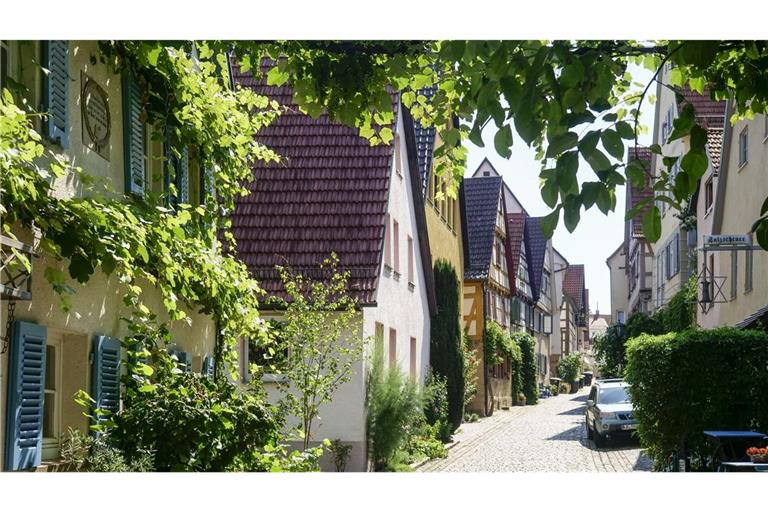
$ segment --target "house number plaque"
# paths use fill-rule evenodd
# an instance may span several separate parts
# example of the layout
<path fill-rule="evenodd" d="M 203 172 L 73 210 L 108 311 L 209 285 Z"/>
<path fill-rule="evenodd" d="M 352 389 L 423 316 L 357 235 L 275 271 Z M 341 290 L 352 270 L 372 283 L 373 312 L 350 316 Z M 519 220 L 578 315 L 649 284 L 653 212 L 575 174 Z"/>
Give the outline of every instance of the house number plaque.
<path fill-rule="evenodd" d="M 81 106 L 83 125 L 83 140 L 86 145 L 105 159 L 109 161 L 109 147 L 111 132 L 111 119 L 107 94 L 98 83 L 86 75 L 82 74 Z"/>

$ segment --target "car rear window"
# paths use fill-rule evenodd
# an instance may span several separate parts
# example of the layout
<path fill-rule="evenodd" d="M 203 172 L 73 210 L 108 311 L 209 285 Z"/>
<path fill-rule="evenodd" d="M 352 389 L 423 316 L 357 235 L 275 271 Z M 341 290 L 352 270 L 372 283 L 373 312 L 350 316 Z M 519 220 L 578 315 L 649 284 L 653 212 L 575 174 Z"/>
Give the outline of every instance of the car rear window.
<path fill-rule="evenodd" d="M 630 403 L 630 398 L 628 392 L 628 387 L 614 387 L 610 388 L 600 389 L 599 394 L 598 403 L 605 404 L 611 404 Z"/>

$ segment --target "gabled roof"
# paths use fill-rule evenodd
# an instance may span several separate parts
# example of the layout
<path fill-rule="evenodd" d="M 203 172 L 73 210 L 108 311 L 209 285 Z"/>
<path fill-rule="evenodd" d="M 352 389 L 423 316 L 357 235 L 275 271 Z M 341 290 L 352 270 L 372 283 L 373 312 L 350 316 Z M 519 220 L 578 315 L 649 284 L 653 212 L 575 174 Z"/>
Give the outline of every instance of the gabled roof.
<path fill-rule="evenodd" d="M 426 128 L 422 127 L 419 122 L 413 122 L 415 144 L 417 155 L 422 197 L 426 197 L 432 170 L 432 162 L 435 143 L 436 130 L 434 126 L 430 126 Z M 417 93 L 425 96 L 429 102 L 436 91 L 437 87 L 435 84 L 434 86 L 421 89 Z"/>
<path fill-rule="evenodd" d="M 471 280 L 488 278 L 489 269 L 494 243 L 494 232 L 498 208 L 501 197 L 501 177 L 486 177 L 482 178 L 468 178 L 464 179 L 463 207 L 466 224 L 464 233 L 467 244 L 467 263 L 465 267 L 465 278 Z"/>
<path fill-rule="evenodd" d="M 562 287 L 563 287 L 563 293 L 573 300 L 579 310 L 585 309 L 586 294 L 584 285 L 585 283 L 584 264 L 571 264 L 565 271 Z"/>
<path fill-rule="evenodd" d="M 636 159 L 639 159 L 645 163 L 647 171 L 645 175 L 645 183 L 643 187 L 637 187 L 629 180 L 626 197 L 626 210 L 627 212 L 636 206 L 641 200 L 653 197 L 651 169 L 651 160 L 652 154 L 649 148 L 645 147 L 631 148 L 628 151 L 627 163 L 631 162 Z M 629 221 L 627 221 L 629 230 L 627 238 L 642 237 L 642 220 L 645 213 L 653 204 L 649 202 Z"/>
<path fill-rule="evenodd" d="M 523 246 L 526 213 L 507 213 L 505 217 L 507 235 L 506 244 L 507 266 L 510 284 L 510 288 L 513 294 L 517 294 L 517 277 L 520 260 L 521 250 Z"/>
<path fill-rule="evenodd" d="M 544 217 L 528 217 L 525 222 L 525 243 L 527 251 L 527 256 L 529 275 L 531 288 L 534 301 L 538 301 L 540 296 L 542 279 L 547 246 L 547 240 L 541 229 L 541 221 Z"/>
<path fill-rule="evenodd" d="M 706 86 L 702 94 L 691 90 L 687 85 L 680 92 L 684 99 L 678 103 L 678 110 L 681 111 L 686 104 L 691 104 L 694 109 L 696 119 L 700 126 L 705 129 L 715 128 L 724 129 L 725 117 L 725 101 L 719 101 L 712 99 L 709 89 Z"/>
<path fill-rule="evenodd" d="M 499 172 L 487 157 L 484 157 L 480 164 L 478 166 L 473 173 L 472 177 L 492 177 L 490 176 L 478 176 L 478 173 L 481 168 L 486 162 L 491 169 L 495 176 L 502 176 Z M 527 214 L 527 211 L 524 207 L 522 203 L 512 191 L 506 183 L 505 181 L 502 181 L 505 190 L 514 200 L 519 205 L 523 212 Z"/>
<path fill-rule="evenodd" d="M 268 86 L 258 81 L 249 73 L 241 73 L 238 65 L 233 65 L 233 76 L 239 84 L 289 107 L 275 122 L 261 130 L 257 138 L 285 158 L 281 164 L 257 163 L 253 169 L 255 180 L 248 185 L 250 195 L 237 198 L 232 218 L 232 232 L 237 242 L 237 253 L 268 295 L 285 296 L 275 265 L 284 265 L 313 278 L 324 278 L 318 265 L 334 251 L 339 258 L 341 269 L 350 271 L 349 291 L 363 305 L 374 304 L 383 247 L 393 150 L 393 145 L 372 145 L 358 135 L 358 130 L 332 121 L 325 114 L 316 119 L 300 113 L 293 100 L 290 86 Z"/>

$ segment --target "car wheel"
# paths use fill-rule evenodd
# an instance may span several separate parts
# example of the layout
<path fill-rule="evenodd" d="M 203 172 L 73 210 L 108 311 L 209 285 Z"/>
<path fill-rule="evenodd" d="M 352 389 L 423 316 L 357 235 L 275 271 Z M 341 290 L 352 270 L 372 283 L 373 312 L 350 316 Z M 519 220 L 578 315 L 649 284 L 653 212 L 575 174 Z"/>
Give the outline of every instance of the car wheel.
<path fill-rule="evenodd" d="M 596 447 L 600 448 L 604 448 L 606 444 L 606 436 L 600 433 L 595 430 L 593 433 L 593 436 Z"/>
<path fill-rule="evenodd" d="M 587 433 L 587 438 L 588 440 L 592 440 L 594 437 L 594 432 L 591 427 L 589 421 L 585 421 L 585 422 Z"/>

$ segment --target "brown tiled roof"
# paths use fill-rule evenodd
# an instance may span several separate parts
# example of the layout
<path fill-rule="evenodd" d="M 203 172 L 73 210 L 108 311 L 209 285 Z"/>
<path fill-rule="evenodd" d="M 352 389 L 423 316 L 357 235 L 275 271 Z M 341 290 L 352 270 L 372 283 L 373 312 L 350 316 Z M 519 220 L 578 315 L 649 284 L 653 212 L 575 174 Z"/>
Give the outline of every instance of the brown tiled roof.
<path fill-rule="evenodd" d="M 375 303 L 378 274 L 382 255 L 393 149 L 392 145 L 370 145 L 368 141 L 360 137 L 357 130 L 332 121 L 325 114 L 315 119 L 301 113 L 292 101 L 292 89 L 288 86 L 268 86 L 248 73 L 241 73 L 238 65 L 233 64 L 233 74 L 236 82 L 289 107 L 274 123 L 259 132 L 258 140 L 274 150 L 285 159 L 279 164 L 257 164 L 253 169 L 255 180 L 248 185 L 251 194 L 237 199 L 232 219 L 232 231 L 237 241 L 237 253 L 268 295 L 284 296 L 282 284 L 274 267 L 280 264 L 316 278 L 321 277 L 319 264 L 333 252 L 338 255 L 341 269 L 350 271 L 349 290 L 363 304 Z"/>
<path fill-rule="evenodd" d="M 466 248 L 465 279 L 470 280 L 484 280 L 488 278 L 495 237 L 495 228 L 499 203 L 502 191 L 501 187 L 502 177 L 473 178 L 465 178 L 464 183 L 462 214 L 463 221 L 462 229 L 465 234 Z"/>
<path fill-rule="evenodd" d="M 683 96 L 683 101 L 678 104 L 678 109 L 681 110 L 687 102 L 694 107 L 697 122 L 705 129 L 714 128 L 723 128 L 725 120 L 725 101 L 717 101 L 711 98 L 709 89 L 705 88 L 703 94 L 697 93 L 686 86 L 681 92 Z"/>
<path fill-rule="evenodd" d="M 526 213 L 520 213 L 508 213 L 506 216 L 506 225 L 507 235 L 506 244 L 507 264 L 510 286 L 513 294 L 517 294 L 516 284 L 516 280 L 520 259 L 520 255 L 524 234 Z"/>
<path fill-rule="evenodd" d="M 652 183 L 652 178 L 650 174 L 650 163 L 652 154 L 649 148 L 645 147 L 637 147 L 637 149 L 630 147 L 628 153 L 628 162 L 638 159 L 644 161 L 647 169 L 645 186 L 641 187 L 637 187 L 628 180 L 628 187 L 626 199 L 627 203 L 626 207 L 626 211 L 630 210 L 642 200 L 653 196 Z M 645 213 L 653 204 L 649 203 L 632 218 L 630 236 L 642 236 L 642 220 Z"/>
<path fill-rule="evenodd" d="M 585 302 L 585 291 L 584 284 L 585 280 L 584 273 L 584 264 L 574 264 L 568 266 L 565 272 L 562 285 L 563 289 L 563 293 L 570 297 L 576 304 L 580 310 L 584 308 Z"/>
<path fill-rule="evenodd" d="M 707 144 L 712 167 L 716 173 L 719 170 L 721 162 L 721 157 L 723 141 L 723 128 L 709 128 L 707 131 Z"/>

